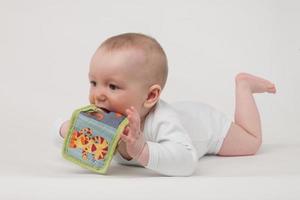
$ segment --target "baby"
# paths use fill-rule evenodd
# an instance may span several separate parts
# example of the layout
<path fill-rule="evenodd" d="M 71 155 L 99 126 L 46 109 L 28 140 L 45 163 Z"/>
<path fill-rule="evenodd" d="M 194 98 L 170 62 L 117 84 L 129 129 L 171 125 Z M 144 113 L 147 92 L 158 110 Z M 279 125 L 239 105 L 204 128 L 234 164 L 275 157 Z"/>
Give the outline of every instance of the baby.
<path fill-rule="evenodd" d="M 103 42 L 91 59 L 89 73 L 90 86 L 89 97 L 90 103 L 106 110 L 120 113 L 128 117 L 129 125 L 124 129 L 119 142 L 115 159 L 122 164 L 143 166 L 164 175 L 173 176 L 191 176 L 196 168 L 198 159 L 206 154 L 213 154 L 221 156 L 233 156 L 254 155 L 262 144 L 262 140 L 260 116 L 253 97 L 253 93 L 276 93 L 275 84 L 261 78 L 245 73 L 238 74 L 235 79 L 236 87 L 236 106 L 234 123 L 224 115 L 206 104 L 191 102 L 180 102 L 169 104 L 159 98 L 166 83 L 168 72 L 168 67 L 166 54 L 158 42 L 153 38 L 144 34 L 128 33 L 111 37 Z M 66 136 L 70 121 L 65 121 L 60 127 L 59 133 L 62 137 Z"/>

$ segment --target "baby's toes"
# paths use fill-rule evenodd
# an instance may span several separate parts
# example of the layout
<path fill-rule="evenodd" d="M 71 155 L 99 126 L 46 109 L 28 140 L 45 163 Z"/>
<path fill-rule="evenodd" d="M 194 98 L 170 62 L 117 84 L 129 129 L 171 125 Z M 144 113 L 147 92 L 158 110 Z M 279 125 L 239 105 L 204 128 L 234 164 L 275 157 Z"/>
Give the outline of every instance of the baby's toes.
<path fill-rule="evenodd" d="M 272 93 L 276 93 L 276 89 L 275 84 L 270 84 L 267 89 L 267 92 Z"/>

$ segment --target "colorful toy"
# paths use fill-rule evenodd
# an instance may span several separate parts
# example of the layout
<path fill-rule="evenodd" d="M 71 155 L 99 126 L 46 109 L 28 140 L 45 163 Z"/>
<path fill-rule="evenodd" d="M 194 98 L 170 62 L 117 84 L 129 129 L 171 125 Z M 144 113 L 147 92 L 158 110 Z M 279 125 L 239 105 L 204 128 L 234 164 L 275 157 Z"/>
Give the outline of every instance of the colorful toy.
<path fill-rule="evenodd" d="M 66 159 L 86 168 L 98 173 L 105 174 L 110 164 L 112 158 L 115 152 L 120 135 L 128 123 L 128 119 L 124 116 L 118 113 L 112 112 L 108 112 L 98 108 L 94 105 L 89 105 L 74 111 L 71 118 L 70 127 L 63 146 L 63 155 Z"/>

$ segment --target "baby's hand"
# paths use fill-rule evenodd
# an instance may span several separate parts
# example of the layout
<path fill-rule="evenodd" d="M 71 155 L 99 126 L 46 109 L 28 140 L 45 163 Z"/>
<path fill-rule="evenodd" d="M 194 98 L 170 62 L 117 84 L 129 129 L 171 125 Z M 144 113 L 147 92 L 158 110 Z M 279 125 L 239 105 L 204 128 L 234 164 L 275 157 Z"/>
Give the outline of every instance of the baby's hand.
<path fill-rule="evenodd" d="M 128 121 L 129 119 L 129 125 L 126 127 L 121 135 L 121 140 L 124 141 L 128 155 L 135 159 L 137 159 L 141 153 L 146 143 L 145 141 L 143 132 L 140 129 L 140 118 L 139 114 L 135 108 L 133 107 L 130 108 L 126 110 Z"/>
<path fill-rule="evenodd" d="M 70 124 L 70 121 L 68 120 L 66 121 L 62 124 L 60 128 L 59 133 L 62 138 L 65 138 L 68 132 Z"/>

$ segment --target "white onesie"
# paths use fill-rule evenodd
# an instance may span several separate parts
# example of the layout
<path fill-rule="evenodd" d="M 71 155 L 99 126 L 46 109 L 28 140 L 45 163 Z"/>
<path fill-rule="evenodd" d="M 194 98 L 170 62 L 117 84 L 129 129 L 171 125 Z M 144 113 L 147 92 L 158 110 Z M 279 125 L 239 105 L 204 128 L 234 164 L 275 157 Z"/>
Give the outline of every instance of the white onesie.
<path fill-rule="evenodd" d="M 232 122 L 222 113 L 217 111 L 209 105 L 197 102 L 177 102 L 169 104 L 162 100 L 159 100 L 154 110 L 150 112 L 146 118 L 143 132 L 149 148 L 149 161 L 146 167 L 162 174 L 173 176 L 183 176 L 190 175 L 194 172 L 194 168 L 199 158 L 206 154 L 217 154 L 220 149 L 227 132 Z M 134 160 L 128 161 L 122 158 L 118 152 L 115 157 L 115 160 L 122 164 L 133 165 L 140 165 Z"/>

